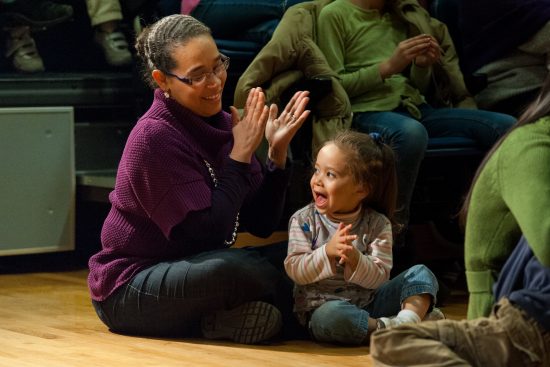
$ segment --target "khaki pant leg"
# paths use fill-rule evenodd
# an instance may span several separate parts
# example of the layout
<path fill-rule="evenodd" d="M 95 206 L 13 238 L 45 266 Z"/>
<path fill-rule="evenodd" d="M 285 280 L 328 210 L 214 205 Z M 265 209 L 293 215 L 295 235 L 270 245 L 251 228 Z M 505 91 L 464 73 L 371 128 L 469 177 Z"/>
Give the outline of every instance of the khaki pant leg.
<path fill-rule="evenodd" d="M 503 299 L 494 307 L 492 315 L 488 318 L 458 321 L 446 320 L 401 326 L 372 333 L 370 349 L 375 366 L 454 366 L 504 367 L 509 366 L 550 366 L 550 333 L 541 329 L 540 325 L 518 308 L 510 304 L 508 300 Z"/>
<path fill-rule="evenodd" d="M 425 322 L 417 324 L 412 324 L 402 325 L 395 328 L 376 331 L 372 336 L 370 342 L 370 352 L 375 366 L 419 366 L 456 367 L 471 366 L 471 364 L 457 353 L 452 346 L 447 345 L 441 339 L 453 340 L 451 344 L 455 344 L 456 337 L 452 331 L 455 329 L 458 322 L 446 320 L 435 322 Z M 442 339 L 441 331 L 451 333 Z"/>
<path fill-rule="evenodd" d="M 94 26 L 110 21 L 123 19 L 121 7 L 119 0 L 86 0 L 87 10 L 91 21 L 91 25 Z"/>
<path fill-rule="evenodd" d="M 510 362 L 509 366 L 550 366 L 550 332 L 546 330 L 535 320 L 529 316 L 526 312 L 510 303 L 509 300 L 504 298 L 497 303 L 493 310 L 493 315 L 507 332 L 511 345 L 508 358 Z"/>

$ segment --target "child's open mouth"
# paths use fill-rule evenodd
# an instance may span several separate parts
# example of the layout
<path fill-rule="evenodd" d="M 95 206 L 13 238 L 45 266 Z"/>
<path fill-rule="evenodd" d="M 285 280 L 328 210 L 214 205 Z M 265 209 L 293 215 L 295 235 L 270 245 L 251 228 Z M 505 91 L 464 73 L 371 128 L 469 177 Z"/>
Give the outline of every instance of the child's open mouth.
<path fill-rule="evenodd" d="M 319 208 L 323 208 L 327 203 L 327 197 L 324 195 L 319 193 L 315 193 L 315 205 Z"/>

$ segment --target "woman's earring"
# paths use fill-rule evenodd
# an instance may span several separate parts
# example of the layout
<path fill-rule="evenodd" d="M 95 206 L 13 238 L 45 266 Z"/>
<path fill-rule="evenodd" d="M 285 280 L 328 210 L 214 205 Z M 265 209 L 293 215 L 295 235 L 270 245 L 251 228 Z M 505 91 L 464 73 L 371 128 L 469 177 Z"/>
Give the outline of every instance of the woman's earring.
<path fill-rule="evenodd" d="M 164 93 L 163 93 L 166 99 L 167 97 L 167 99 L 170 98 L 170 96 L 169 91 L 164 91 Z"/>

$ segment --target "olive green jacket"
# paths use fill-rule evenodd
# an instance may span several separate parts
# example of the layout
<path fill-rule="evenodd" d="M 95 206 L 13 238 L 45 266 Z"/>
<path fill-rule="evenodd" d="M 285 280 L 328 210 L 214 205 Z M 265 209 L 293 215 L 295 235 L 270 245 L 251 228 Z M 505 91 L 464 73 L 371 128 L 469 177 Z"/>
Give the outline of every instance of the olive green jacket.
<path fill-rule="evenodd" d="M 331 69 L 324 55 L 317 45 L 318 34 L 316 25 L 319 13 L 331 0 L 315 0 L 297 4 L 289 8 L 281 20 L 271 39 L 258 54 L 239 79 L 235 90 L 234 103 L 237 108 L 243 108 L 250 88 L 261 86 L 266 94 L 266 102 L 281 105 L 281 95 L 290 87 L 305 78 L 310 79 L 318 77 L 330 78 L 332 82 L 332 92 L 309 107 L 313 114 L 312 132 L 313 138 L 312 145 L 314 149 L 326 140 L 332 137 L 338 130 L 350 128 L 352 120 L 351 103 L 339 80 L 339 76 Z M 433 67 L 432 85 L 422 92 L 432 104 L 475 108 L 475 103 L 467 91 L 459 68 L 457 55 L 448 31 L 444 24 L 429 16 L 426 10 L 419 5 L 416 0 L 398 0 L 392 5 L 394 10 L 409 26 L 410 37 L 422 33 L 433 35 L 439 42 L 445 53 L 441 64 Z"/>
<path fill-rule="evenodd" d="M 429 103 L 436 107 L 453 107 L 476 108 L 475 102 L 466 87 L 463 76 L 459 64 L 458 56 L 451 37 L 446 25 L 438 20 L 431 17 L 427 11 L 415 0 L 394 0 L 391 5 L 392 9 L 402 20 L 408 24 L 409 31 L 408 32 L 409 37 L 413 37 L 420 34 L 428 34 L 434 37 L 438 42 L 441 47 L 443 54 L 441 59 L 441 63 L 433 65 L 431 69 L 432 74 L 431 83 L 425 90 L 419 90 L 426 98 Z"/>
<path fill-rule="evenodd" d="M 307 107 L 312 110 L 313 130 L 313 146 L 328 139 L 337 129 L 350 129 L 352 116 L 350 103 L 345 91 L 338 80 L 338 75 L 331 69 L 316 42 L 318 36 L 316 22 L 321 8 L 333 0 L 318 0 L 296 4 L 289 8 L 285 13 L 274 33 L 272 38 L 257 55 L 238 81 L 235 92 L 234 104 L 238 108 L 243 108 L 250 89 L 259 86 L 263 87 L 268 103 L 275 103 L 281 107 L 281 95 L 290 87 L 301 80 L 319 77 L 331 79 L 332 92 L 314 104 Z"/>

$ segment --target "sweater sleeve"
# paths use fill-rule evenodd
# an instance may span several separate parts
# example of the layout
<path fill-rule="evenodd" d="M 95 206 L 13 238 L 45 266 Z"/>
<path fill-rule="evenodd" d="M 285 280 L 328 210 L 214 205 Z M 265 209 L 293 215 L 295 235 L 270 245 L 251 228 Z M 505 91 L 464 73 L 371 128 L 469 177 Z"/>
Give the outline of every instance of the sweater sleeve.
<path fill-rule="evenodd" d="M 277 168 L 270 160 L 268 160 L 261 184 L 258 190 L 253 193 L 251 197 L 246 199 L 241 213 L 241 217 L 244 229 L 254 235 L 260 237 L 268 237 L 279 226 L 285 205 L 286 194 L 289 183 L 291 171 L 291 164 L 288 158 L 284 169 Z"/>
<path fill-rule="evenodd" d="M 546 214 L 550 205 L 550 140 L 547 135 L 530 133 L 531 126 L 525 126 L 525 134 L 516 134 L 516 138 L 522 136 L 512 144 L 503 144 L 501 153 L 499 157 L 499 173 L 498 180 L 502 188 L 502 196 L 504 201 L 517 221 L 522 232 L 526 238 L 538 260 L 545 266 L 550 266 L 550 216 Z"/>
<path fill-rule="evenodd" d="M 297 218 L 293 217 L 290 222 L 289 229 L 288 254 L 284 262 L 285 269 L 290 278 L 297 284 L 303 285 L 314 283 L 327 278 L 334 276 L 330 261 L 326 253 L 324 244 L 313 250 L 313 240 L 311 231 L 308 223 L 300 224 Z"/>
<path fill-rule="evenodd" d="M 250 174 L 249 165 L 227 158 L 223 173 L 218 180 L 218 186 L 212 190 L 211 206 L 199 211 L 190 212 L 184 221 L 180 223 L 172 230 L 171 239 L 178 243 L 184 243 L 195 253 L 224 247 L 224 241 L 230 240 L 235 227 L 237 214 L 250 188 L 249 178 Z"/>
<path fill-rule="evenodd" d="M 341 16 L 341 14 L 323 9 L 319 16 L 318 22 L 319 34 L 323 36 L 318 38 L 318 44 L 324 54 L 329 64 L 335 72 L 339 75 L 342 85 L 351 99 L 383 84 L 383 81 L 379 71 L 379 65 L 377 64 L 366 67 L 350 72 L 346 71 L 344 63 L 345 57 L 346 19 Z"/>
<path fill-rule="evenodd" d="M 389 279 L 391 269 L 393 265 L 392 250 L 392 232 L 391 223 L 384 217 L 380 216 L 374 225 L 376 229 L 373 230 L 375 238 L 369 245 L 372 250 L 370 254 L 366 253 L 361 255 L 358 265 L 354 272 L 351 274 L 351 269 L 346 265 L 344 276 L 347 281 L 354 283 L 368 289 L 376 289 Z"/>

